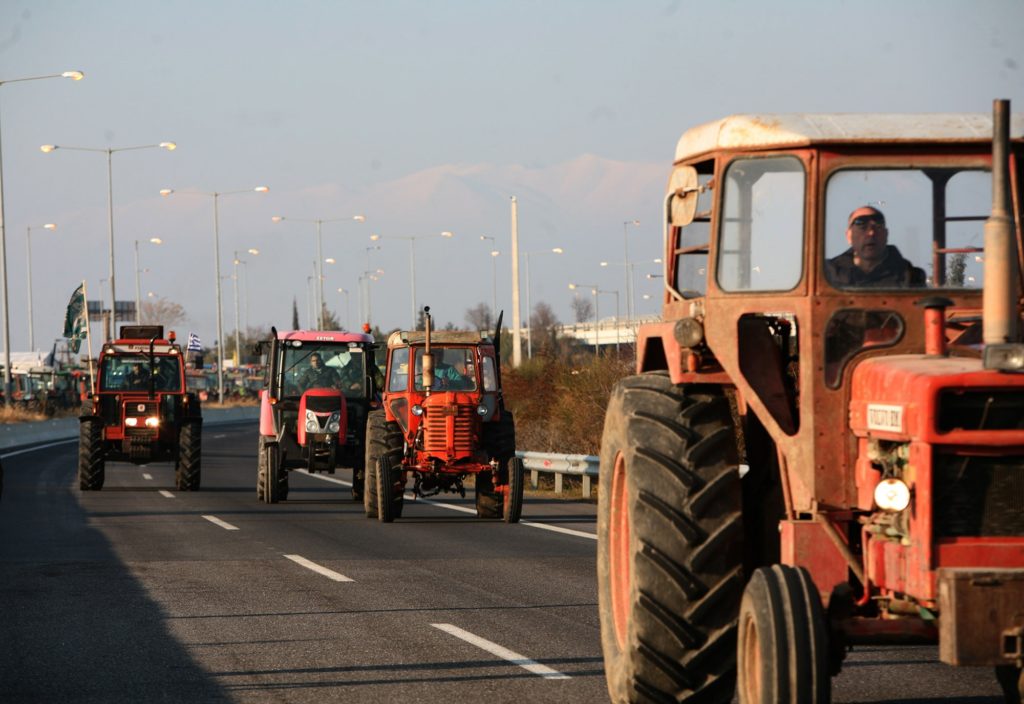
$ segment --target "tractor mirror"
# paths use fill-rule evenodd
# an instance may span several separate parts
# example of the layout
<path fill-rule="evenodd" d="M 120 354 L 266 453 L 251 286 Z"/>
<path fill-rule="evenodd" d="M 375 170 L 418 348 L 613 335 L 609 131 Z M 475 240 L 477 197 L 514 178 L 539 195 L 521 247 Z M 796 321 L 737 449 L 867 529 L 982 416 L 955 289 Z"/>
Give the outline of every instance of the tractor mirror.
<path fill-rule="evenodd" d="M 670 179 L 669 189 L 674 195 L 671 201 L 670 211 L 671 225 L 678 227 L 682 227 L 691 223 L 695 217 L 699 190 L 697 170 L 691 166 L 679 166 L 673 173 Z"/>
<path fill-rule="evenodd" d="M 429 389 L 433 387 L 434 383 L 434 360 L 432 354 L 425 353 L 422 357 L 422 379 L 424 388 Z"/>

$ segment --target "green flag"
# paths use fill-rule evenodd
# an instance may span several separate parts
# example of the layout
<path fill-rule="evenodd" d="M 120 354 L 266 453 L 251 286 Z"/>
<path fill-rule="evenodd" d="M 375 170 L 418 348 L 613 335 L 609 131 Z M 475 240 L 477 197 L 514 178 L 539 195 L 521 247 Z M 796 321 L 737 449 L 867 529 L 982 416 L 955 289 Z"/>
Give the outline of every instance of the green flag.
<path fill-rule="evenodd" d="M 82 340 L 85 339 L 87 325 L 84 283 L 75 290 L 71 297 L 67 308 L 63 336 L 68 339 L 68 346 L 71 352 L 75 353 L 79 351 Z"/>

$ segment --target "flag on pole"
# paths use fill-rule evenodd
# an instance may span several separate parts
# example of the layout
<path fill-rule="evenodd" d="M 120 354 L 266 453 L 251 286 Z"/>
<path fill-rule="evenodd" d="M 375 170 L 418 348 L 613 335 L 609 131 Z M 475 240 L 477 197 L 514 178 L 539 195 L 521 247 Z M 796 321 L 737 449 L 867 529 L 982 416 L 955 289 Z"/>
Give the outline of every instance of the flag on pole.
<path fill-rule="evenodd" d="M 189 332 L 187 346 L 187 351 L 201 352 L 202 349 L 199 336 L 193 332 Z"/>
<path fill-rule="evenodd" d="M 82 340 L 86 338 L 87 332 L 87 323 L 84 287 L 84 283 L 77 288 L 71 297 L 67 308 L 63 336 L 68 339 L 68 347 L 71 352 L 78 353 Z"/>

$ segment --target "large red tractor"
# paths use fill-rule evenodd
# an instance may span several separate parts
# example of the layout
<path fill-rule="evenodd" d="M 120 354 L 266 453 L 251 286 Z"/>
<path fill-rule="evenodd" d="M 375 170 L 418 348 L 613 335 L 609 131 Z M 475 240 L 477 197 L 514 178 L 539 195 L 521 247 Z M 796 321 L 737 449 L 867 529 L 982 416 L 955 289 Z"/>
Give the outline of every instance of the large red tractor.
<path fill-rule="evenodd" d="M 1024 161 L 1024 119 L 1010 122 L 1008 104 L 998 102 L 992 119 L 984 115 L 738 115 L 692 129 L 680 139 L 665 201 L 663 321 L 640 327 L 636 375 L 622 380 L 610 397 L 601 449 L 598 568 L 601 631 L 608 686 L 613 701 L 729 701 L 737 689 L 740 702 L 824 702 L 848 648 L 863 644 L 937 643 L 944 664 L 993 666 L 1009 701 L 1020 702 L 1024 659 L 1024 346 L 1020 335 Z"/>
<path fill-rule="evenodd" d="M 260 393 L 260 432 L 258 450 L 257 499 L 269 503 L 287 499 L 289 469 L 334 473 L 337 466 L 351 466 L 353 473 L 353 499 L 362 500 L 365 455 L 363 445 L 367 416 L 371 408 L 379 407 L 373 337 L 363 333 L 324 331 L 278 331 L 272 327 L 272 337 L 258 346 L 268 356 L 264 386 Z"/>
<path fill-rule="evenodd" d="M 80 490 L 100 490 L 104 486 L 106 461 L 123 461 L 138 465 L 156 461 L 175 461 L 177 489 L 187 491 L 200 489 L 202 419 L 199 398 L 186 391 L 183 354 L 172 331 L 165 340 L 162 325 L 125 326 L 121 330 L 121 337 L 104 344 L 99 357 L 97 382 L 91 396 L 83 402 L 80 423 L 78 474 Z"/>
<path fill-rule="evenodd" d="M 405 487 L 410 476 L 414 479 L 412 492 L 415 497 L 429 497 L 444 491 L 465 495 L 464 480 L 471 476 L 475 478 L 475 503 L 478 517 L 518 522 L 522 511 L 524 471 L 522 459 L 515 457 L 515 429 L 512 414 L 505 408 L 501 384 L 497 339 L 481 333 L 433 331 L 429 307 L 425 307 L 425 331 L 394 332 L 388 340 L 386 381 L 382 409 L 370 412 L 366 433 L 366 490 L 363 498 L 366 515 L 387 523 L 402 515 Z"/>

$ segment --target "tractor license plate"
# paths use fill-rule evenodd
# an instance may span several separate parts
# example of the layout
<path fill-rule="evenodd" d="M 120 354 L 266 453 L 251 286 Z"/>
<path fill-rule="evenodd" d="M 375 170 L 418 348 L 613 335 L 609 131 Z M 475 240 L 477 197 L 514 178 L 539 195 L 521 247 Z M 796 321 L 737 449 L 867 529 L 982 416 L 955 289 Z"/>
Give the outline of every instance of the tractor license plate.
<path fill-rule="evenodd" d="M 1015 632 L 1019 634 L 1024 626 L 1024 569 L 957 569 L 945 568 L 939 570 L 938 580 L 940 641 L 939 646 L 940 661 L 951 665 L 968 666 L 1014 665 L 1014 655 L 1019 657 L 1020 639 L 1011 636 Z"/>

